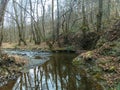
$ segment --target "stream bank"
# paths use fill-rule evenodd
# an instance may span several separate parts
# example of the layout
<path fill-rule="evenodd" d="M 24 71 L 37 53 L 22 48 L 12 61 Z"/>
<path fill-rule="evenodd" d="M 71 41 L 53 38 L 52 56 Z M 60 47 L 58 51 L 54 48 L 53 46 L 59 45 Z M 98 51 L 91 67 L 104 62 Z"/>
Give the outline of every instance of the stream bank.
<path fill-rule="evenodd" d="M 101 35 L 100 39 L 98 41 L 95 49 L 87 51 L 83 53 L 82 53 L 77 57 L 73 60 L 74 65 L 75 65 L 81 68 L 84 68 L 85 70 L 90 76 L 92 78 L 99 83 L 104 87 L 104 90 L 120 90 L 120 20 L 118 20 L 112 27 L 109 31 L 107 31 Z"/>
<path fill-rule="evenodd" d="M 13 81 L 15 80 L 16 82 L 16 80 L 22 73 L 26 72 L 31 68 L 33 68 L 38 65 L 42 64 L 48 60 L 49 60 L 48 56 L 51 54 L 48 52 L 44 52 L 32 51 L 28 50 L 30 51 L 21 50 L 5 49 L 4 49 L 3 53 L 0 59 L 0 87 L 7 84 L 8 82 L 13 80 Z"/>
<path fill-rule="evenodd" d="M 45 62 L 37 64 L 33 63 L 30 65 L 32 67 L 26 67 L 24 68 L 26 69 L 22 70 L 22 74 L 16 79 L 18 80 L 13 80 L 16 82 L 14 82 L 11 80 L 7 85 L 0 87 L 0 90 L 89 90 L 103 90 L 103 87 L 98 83 L 88 76 L 84 69 L 76 67 L 72 63 L 73 57 L 74 59 L 77 55 L 73 53 L 48 53 L 38 52 L 24 51 L 6 51 L 12 53 L 12 54 L 16 54 L 20 55 L 21 53 L 27 56 L 28 55 L 32 57 L 30 57 L 35 63 L 35 57 L 36 55 L 41 57 L 46 57 L 50 58 L 47 60 L 46 59 L 48 58 L 36 59 L 39 61 L 43 61 Z M 10 86 L 12 87 L 9 87 Z"/>
<path fill-rule="evenodd" d="M 11 80 L 15 80 L 16 79 L 20 76 L 22 68 L 26 63 L 27 65 L 27 60 L 24 59 L 18 56 L 10 56 L 7 54 L 2 54 L 2 57 L 0 59 L 0 86 L 2 86 L 6 84 Z"/>

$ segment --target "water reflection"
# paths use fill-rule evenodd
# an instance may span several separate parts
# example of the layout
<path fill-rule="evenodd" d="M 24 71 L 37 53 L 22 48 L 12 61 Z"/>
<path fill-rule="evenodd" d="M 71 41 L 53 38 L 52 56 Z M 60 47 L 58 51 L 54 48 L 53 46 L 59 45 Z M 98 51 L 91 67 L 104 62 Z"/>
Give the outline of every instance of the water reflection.
<path fill-rule="evenodd" d="M 22 74 L 17 81 L 13 88 L 13 90 L 102 90 L 101 86 L 96 83 L 94 83 L 91 79 L 87 78 L 86 79 L 86 74 L 83 69 L 79 70 L 74 66 L 72 64 L 72 59 L 77 55 L 71 54 L 55 54 L 51 56 L 49 61 L 48 61 L 42 65 L 37 67 L 33 69 L 30 69 L 29 72 L 25 73 Z"/>

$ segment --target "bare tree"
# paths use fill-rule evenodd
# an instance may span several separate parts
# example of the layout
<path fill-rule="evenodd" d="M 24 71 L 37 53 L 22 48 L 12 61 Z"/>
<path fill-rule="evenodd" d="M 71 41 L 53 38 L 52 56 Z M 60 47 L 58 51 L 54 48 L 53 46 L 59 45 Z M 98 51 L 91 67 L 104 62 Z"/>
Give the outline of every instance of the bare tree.
<path fill-rule="evenodd" d="M 5 11 L 7 4 L 9 0 L 1 0 L 0 5 L 0 47 L 2 45 L 3 35 L 2 31 L 3 29 L 3 24 Z"/>
<path fill-rule="evenodd" d="M 17 8 L 17 6 L 14 0 L 13 1 L 13 6 L 15 14 L 16 20 L 15 20 L 17 25 L 19 36 L 19 40 L 18 45 L 21 45 L 21 41 L 22 43 L 23 41 L 24 45 L 27 45 L 26 41 L 24 39 L 22 33 L 23 28 L 22 17 L 22 10 L 20 13 L 21 18 L 20 16 L 21 23 L 19 23 L 19 19 L 18 15 L 17 11 L 18 13 L 16 6 Z M 21 7 L 21 9 L 22 9 L 22 8 Z"/>
<path fill-rule="evenodd" d="M 54 0 L 52 0 L 52 32 L 53 44 L 55 40 L 55 35 L 54 22 Z"/>
<path fill-rule="evenodd" d="M 59 0 L 57 0 L 57 19 L 56 32 L 56 36 L 58 44 L 60 47 L 59 37 L 60 25 L 60 18 L 59 14 L 60 16 L 59 7 Z"/>
<path fill-rule="evenodd" d="M 30 9 L 31 23 L 31 31 L 33 35 L 33 39 L 35 43 L 35 44 L 39 45 L 41 42 L 41 40 L 43 37 L 40 30 L 39 20 L 38 9 L 38 4 L 39 4 L 38 0 L 37 1 L 37 2 L 38 3 L 34 4 L 34 8 L 35 8 L 36 5 L 36 12 L 36 14 L 34 9 L 33 9 L 33 5 L 31 0 L 29 0 L 30 5 Z M 37 19 L 35 22 L 34 16 L 35 18 L 35 13 L 37 17 Z"/>
<path fill-rule="evenodd" d="M 13 8 L 9 8 L 14 10 L 13 11 L 15 12 L 11 12 L 11 15 L 9 16 L 12 20 L 10 21 L 14 20 L 14 23 L 13 22 L 9 22 L 11 26 L 8 33 L 6 29 L 2 31 L 2 27 L 3 23 L 1 23 L 0 24 L 1 28 L 0 35 L 1 38 L 0 39 L 2 42 L 2 32 L 5 32 L 5 38 L 8 42 L 7 38 L 11 37 L 13 37 L 8 40 L 10 41 L 14 41 L 15 38 L 14 37 L 13 33 L 17 36 L 16 40 L 18 40 L 19 37 L 19 44 L 29 39 L 30 39 L 31 42 L 33 40 L 35 44 L 41 44 L 41 42 L 46 40 L 46 44 L 48 41 L 48 45 L 51 46 L 52 46 L 57 43 L 59 46 L 61 42 L 62 44 L 62 39 L 60 42 L 61 37 L 65 38 L 64 39 L 64 44 L 68 44 L 69 40 L 69 34 L 71 33 L 75 33 L 79 31 L 79 32 L 84 34 L 87 32 L 85 31 L 92 32 L 89 30 L 94 30 L 101 31 L 102 26 L 103 27 L 104 27 L 108 26 L 106 25 L 109 20 L 110 23 L 111 18 L 114 18 L 119 17 L 120 13 L 119 14 L 120 8 L 120 0 L 51 0 L 51 1 L 51 3 L 48 3 L 50 0 L 18 0 L 19 1 L 14 0 Z M 7 0 L 2 0 L 2 2 L 9 1 Z M 3 5 L 2 3 L 0 6 L 0 10 Z M 49 10 L 47 10 L 48 5 L 49 4 Z M 2 21 L 3 22 L 3 17 L 0 22 Z M 1 17 L 5 16 L 2 14 L 0 13 L 3 16 Z M 51 44 L 51 40 L 52 38 L 52 42 Z M 16 23 L 15 25 L 12 24 Z M 15 30 L 11 29 L 14 28 Z M 6 7 L 5 4 L 4 7 Z M 3 11 L 5 10 L 3 9 L 2 9 Z M 25 4 L 26 2 L 26 6 Z M 28 19 L 28 23 L 27 21 Z"/>
<path fill-rule="evenodd" d="M 41 0 L 42 10 L 42 27 L 43 31 L 44 41 L 46 39 L 45 32 L 45 6 L 46 0 Z"/>

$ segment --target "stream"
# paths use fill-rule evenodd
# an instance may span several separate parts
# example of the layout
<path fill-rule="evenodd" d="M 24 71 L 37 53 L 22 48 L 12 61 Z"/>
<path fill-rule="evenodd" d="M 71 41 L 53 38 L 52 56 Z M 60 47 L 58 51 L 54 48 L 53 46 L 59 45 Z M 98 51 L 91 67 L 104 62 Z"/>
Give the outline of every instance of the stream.
<path fill-rule="evenodd" d="M 87 78 L 87 76 L 84 70 L 80 70 L 75 66 L 72 63 L 73 57 L 74 59 L 77 55 L 73 53 L 56 53 L 46 52 L 32 51 L 28 51 L 16 50 L 18 51 L 12 50 L 7 50 L 4 52 L 6 52 L 12 55 L 20 55 L 25 57 L 29 59 L 29 63 L 27 66 L 26 65 L 22 71 L 23 72 L 21 76 L 16 80 L 8 82 L 8 84 L 4 86 L 1 87 L 0 90 L 95 90 L 96 85 L 100 86 L 98 84 L 89 78 Z M 41 57 L 39 59 L 35 59 L 36 55 L 37 56 Z M 102 89 L 97 89 L 100 90 Z"/>

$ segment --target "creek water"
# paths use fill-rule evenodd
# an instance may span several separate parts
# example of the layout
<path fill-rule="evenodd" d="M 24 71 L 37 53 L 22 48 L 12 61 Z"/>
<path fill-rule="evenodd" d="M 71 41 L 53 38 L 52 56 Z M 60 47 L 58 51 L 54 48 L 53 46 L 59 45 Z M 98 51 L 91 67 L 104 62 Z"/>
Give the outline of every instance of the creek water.
<path fill-rule="evenodd" d="M 25 67 L 21 76 L 15 81 L 11 81 L 6 85 L 1 88 L 0 89 L 1 90 L 96 90 L 95 88 L 97 85 L 98 84 L 89 78 L 87 78 L 87 76 L 84 70 L 80 69 L 79 71 L 78 67 L 74 66 L 72 63 L 73 58 L 74 58 L 78 55 L 71 53 L 52 53 L 48 52 L 26 51 L 7 51 L 7 53 L 11 54 L 15 54 L 24 56 L 28 57 L 30 61 L 29 65 Z M 33 57 L 38 56 L 42 57 L 40 59 L 36 59 Z M 100 90 L 102 89 L 97 89 Z"/>

